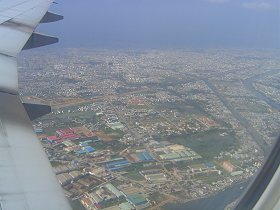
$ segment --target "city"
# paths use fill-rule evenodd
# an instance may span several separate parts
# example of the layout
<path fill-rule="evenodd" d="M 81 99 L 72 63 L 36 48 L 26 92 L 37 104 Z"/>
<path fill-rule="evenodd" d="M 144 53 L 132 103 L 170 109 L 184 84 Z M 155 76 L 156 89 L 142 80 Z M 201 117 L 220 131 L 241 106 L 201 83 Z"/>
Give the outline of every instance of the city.
<path fill-rule="evenodd" d="M 52 106 L 52 113 L 33 121 L 34 129 L 44 148 L 59 182 L 75 209 L 105 209 L 109 210 L 144 209 L 170 209 L 170 205 L 212 196 L 236 184 L 248 181 L 260 167 L 279 133 L 280 122 L 279 59 L 280 53 L 276 50 L 241 50 L 237 49 L 213 50 L 115 50 L 64 49 L 51 51 L 45 50 L 25 52 L 19 57 L 19 83 L 21 96 L 24 101 L 38 101 Z"/>

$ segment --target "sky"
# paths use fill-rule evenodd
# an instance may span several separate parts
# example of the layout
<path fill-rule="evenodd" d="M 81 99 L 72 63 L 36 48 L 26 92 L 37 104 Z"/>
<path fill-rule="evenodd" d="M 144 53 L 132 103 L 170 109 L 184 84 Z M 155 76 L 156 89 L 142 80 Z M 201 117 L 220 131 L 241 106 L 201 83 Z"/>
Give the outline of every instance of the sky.
<path fill-rule="evenodd" d="M 156 48 L 165 49 L 216 48 L 280 48 L 280 34 L 279 26 L 280 22 L 279 5 L 278 0 L 57 0 L 58 4 L 54 4 L 49 10 L 63 15 L 65 19 L 59 22 L 50 24 L 43 24 L 38 27 L 37 31 L 60 37 L 60 43 L 55 47 L 67 47 L 127 49 L 152 49 Z"/>

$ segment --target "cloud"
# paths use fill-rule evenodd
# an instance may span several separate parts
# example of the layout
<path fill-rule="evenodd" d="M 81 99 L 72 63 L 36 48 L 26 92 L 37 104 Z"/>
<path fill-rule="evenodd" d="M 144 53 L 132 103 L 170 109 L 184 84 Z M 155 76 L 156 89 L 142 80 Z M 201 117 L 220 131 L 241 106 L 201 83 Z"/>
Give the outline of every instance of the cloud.
<path fill-rule="evenodd" d="M 226 3 L 232 1 L 230 0 L 206 0 L 207 2 L 220 4 L 221 3 Z"/>
<path fill-rule="evenodd" d="M 246 2 L 242 4 L 243 7 L 247 9 L 260 10 L 268 10 L 272 9 L 272 5 L 270 3 L 266 2 Z"/>

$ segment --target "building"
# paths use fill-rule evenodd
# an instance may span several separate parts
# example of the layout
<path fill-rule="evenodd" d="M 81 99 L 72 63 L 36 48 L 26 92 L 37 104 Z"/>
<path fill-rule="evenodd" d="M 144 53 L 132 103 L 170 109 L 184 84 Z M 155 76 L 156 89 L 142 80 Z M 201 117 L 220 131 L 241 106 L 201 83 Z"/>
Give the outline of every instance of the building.
<path fill-rule="evenodd" d="M 84 154 L 88 153 L 86 154 L 94 152 L 96 150 L 94 148 L 90 146 L 86 146 L 87 147 L 83 147 L 81 150 L 77 151 L 76 150 L 76 154 L 80 155 Z"/>
<path fill-rule="evenodd" d="M 38 136 L 38 134 L 42 134 L 43 133 L 43 129 L 38 127 L 34 127 L 34 131 Z"/>
<path fill-rule="evenodd" d="M 94 148 L 90 146 L 86 146 L 85 148 L 84 146 L 84 150 L 88 153 L 91 153 L 95 151 L 95 149 Z"/>
<path fill-rule="evenodd" d="M 75 180 L 79 179 L 82 175 L 80 171 L 72 171 L 70 173 L 69 171 L 69 175 L 73 178 L 71 179 Z"/>
<path fill-rule="evenodd" d="M 121 169 L 122 168 L 129 166 L 131 164 L 125 159 L 122 159 L 118 160 L 112 161 L 106 164 L 106 168 L 107 168 L 112 171 Z"/>
<path fill-rule="evenodd" d="M 94 205 L 94 204 L 91 199 L 87 197 L 84 197 L 80 200 L 82 204 L 87 210 L 95 210 L 96 209 Z"/>
<path fill-rule="evenodd" d="M 63 142 L 63 144 L 67 147 L 74 146 L 76 145 L 72 142 L 68 140 L 66 141 Z"/>
<path fill-rule="evenodd" d="M 56 132 L 58 136 L 62 139 L 69 140 L 77 140 L 81 138 L 81 136 L 75 133 L 74 134 L 74 130 L 70 128 L 66 129 L 57 130 Z"/>
<path fill-rule="evenodd" d="M 69 146 L 62 149 L 65 150 L 67 152 L 77 151 L 80 150 L 80 146 L 76 145 L 73 146 Z"/>
<path fill-rule="evenodd" d="M 68 173 L 63 173 L 58 175 L 57 174 L 57 178 L 59 182 L 62 186 L 67 184 L 71 182 L 72 178 Z"/>
<path fill-rule="evenodd" d="M 138 152 L 136 153 L 137 157 L 141 160 L 140 161 L 146 162 L 147 161 L 153 161 L 154 159 L 150 153 L 146 151 L 142 152 Z"/>
<path fill-rule="evenodd" d="M 243 171 L 235 171 L 231 173 L 231 176 L 238 176 L 243 174 Z"/>
<path fill-rule="evenodd" d="M 122 194 L 124 193 L 122 193 L 114 186 L 110 183 L 108 183 L 103 186 L 106 188 L 111 192 L 118 198 L 125 196 Z"/>
<path fill-rule="evenodd" d="M 66 140 L 56 136 L 47 136 L 46 138 L 46 142 L 52 144 L 56 144 L 61 143 L 65 141 Z"/>
<path fill-rule="evenodd" d="M 66 134 L 59 136 L 63 139 L 72 140 L 79 140 L 80 138 L 80 136 L 76 134 L 72 133 L 68 133 L 70 134 Z"/>
<path fill-rule="evenodd" d="M 69 128 L 68 129 L 64 129 L 58 130 L 55 132 L 60 136 L 61 136 L 69 134 L 73 134 L 73 130 Z"/>
<path fill-rule="evenodd" d="M 89 171 L 88 171 L 90 175 L 96 176 L 96 177 L 100 178 L 104 178 L 110 175 L 106 170 L 104 167 L 99 167 L 97 166 L 93 168 L 91 167 Z"/>
<path fill-rule="evenodd" d="M 182 145 L 174 144 L 171 145 L 158 147 L 159 148 L 153 149 L 156 151 L 156 155 L 157 153 L 159 154 L 159 158 L 166 161 L 175 161 L 175 162 L 179 161 L 192 160 L 201 158 L 201 156 L 199 155 L 191 149 Z"/>

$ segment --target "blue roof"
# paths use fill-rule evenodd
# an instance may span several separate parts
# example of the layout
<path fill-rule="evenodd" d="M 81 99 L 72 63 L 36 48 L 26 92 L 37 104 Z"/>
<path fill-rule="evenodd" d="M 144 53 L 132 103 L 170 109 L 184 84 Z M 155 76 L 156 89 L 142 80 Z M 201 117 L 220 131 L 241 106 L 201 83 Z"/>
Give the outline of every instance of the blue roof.
<path fill-rule="evenodd" d="M 106 164 L 106 167 L 111 170 L 117 170 L 130 164 L 127 160 L 122 160 L 118 161 L 114 161 Z"/>
<path fill-rule="evenodd" d="M 85 148 L 76 152 L 78 154 L 90 153 L 95 151 L 95 149 L 93 147 L 89 146 L 85 147 L 83 147 Z"/>
<path fill-rule="evenodd" d="M 147 160 L 153 160 L 154 159 L 150 153 L 148 152 L 143 152 L 143 154 Z"/>
<path fill-rule="evenodd" d="M 146 159 L 144 155 L 142 154 L 144 153 L 138 153 L 136 154 L 138 158 L 142 161 L 145 161 Z"/>
<path fill-rule="evenodd" d="M 86 152 L 90 153 L 95 151 L 95 149 L 94 148 L 90 146 L 86 146 L 85 149 Z"/>
<path fill-rule="evenodd" d="M 83 154 L 87 151 L 83 150 L 80 150 L 75 153 L 79 154 Z"/>
<path fill-rule="evenodd" d="M 88 144 L 87 142 L 83 142 L 79 144 L 84 147 L 89 145 Z"/>
<path fill-rule="evenodd" d="M 212 163 L 205 163 L 204 165 L 209 168 L 213 168 L 215 165 Z"/>
<path fill-rule="evenodd" d="M 142 161 L 152 161 L 153 159 L 153 158 L 149 152 L 138 152 L 140 153 L 136 153 L 137 157 Z"/>
<path fill-rule="evenodd" d="M 121 169 L 120 167 L 113 167 L 108 169 L 111 171 L 115 171 Z"/>
<path fill-rule="evenodd" d="M 116 166 L 125 164 L 129 164 L 130 163 L 126 160 L 122 160 L 124 161 L 116 161 L 109 163 L 105 164 L 109 167 L 112 166 Z"/>

